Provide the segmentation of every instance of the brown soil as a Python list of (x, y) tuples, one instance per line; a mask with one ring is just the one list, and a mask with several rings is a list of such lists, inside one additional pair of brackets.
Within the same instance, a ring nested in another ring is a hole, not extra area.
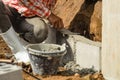
[[(91, 75), (89, 74), (83, 77), (80, 77), (80, 75), (76, 73), (75, 75), (71, 76), (66, 76), (58, 75), (50, 76), (52, 75), (40, 76), (35, 76), (41, 80), (104, 80), (103, 76), (100, 76), (102, 75), (97, 73), (93, 75)], [(24, 80), (36, 80), (36, 79), (30, 76), (24, 72), (23, 73)]]
[(9, 54), (10, 53), (11, 55), (11, 50), (10, 49), (2, 38), (1, 36), (0, 39), (0, 59), (3, 58), (5, 58), (4, 54), (8, 53)]
[(58, 0), (56, 5), (54, 9), (53, 8), (53, 12), (57, 15), (62, 18), (65, 28), (70, 29), (72, 32), (76, 32), (81, 34), (81, 35), (86, 37), (92, 40), (97, 41), (101, 41), (102, 37), (102, 33), (101, 35), (102, 29), (102, 16), (101, 18), (102, 14), (102, 0)]
[[(63, 76), (59, 75), (53, 76), (48, 75), (46, 76), (37, 76), (39, 79), (44, 80), (83, 80), (79, 78), (81, 77), (77, 76)], [(24, 79), (27, 80), (34, 80), (36, 79), (23, 72)]]

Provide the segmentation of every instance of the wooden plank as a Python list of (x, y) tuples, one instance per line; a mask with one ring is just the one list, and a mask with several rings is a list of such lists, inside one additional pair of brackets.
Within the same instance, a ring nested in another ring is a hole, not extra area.
[(120, 0), (103, 0), (103, 25), (102, 36), (103, 34), (102, 41), (102, 71), (104, 75), (107, 79), (108, 80), (120, 80), (120, 63), (119, 65), (120, 57), (120, 44), (119, 46), (120, 42), (120, 4), (119, 6)]

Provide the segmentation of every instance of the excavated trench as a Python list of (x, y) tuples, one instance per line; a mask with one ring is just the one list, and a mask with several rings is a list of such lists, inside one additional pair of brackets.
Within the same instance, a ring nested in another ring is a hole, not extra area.
[[(65, 23), (65, 27), (73, 32), (81, 33), (79, 34), (86, 37), (94, 41), (101, 41), (102, 20), (101, 21), (102, 11), (102, 0), (58, 0), (58, 1), (53, 11), (54, 12), (63, 19), (64, 25)], [(57, 75), (53, 76), (48, 76), (50, 75), (44, 76), (34, 76), (41, 78), (43, 80), (55, 80), (53, 79), (62, 80), (104, 80), (103, 75), (102, 77), (101, 73), (95, 71), (94, 68), (89, 68), (91, 69), (86, 68), (82, 68), (82, 70), (79, 65), (78, 65), (73, 62), (68, 62), (70, 63), (64, 64), (64, 67), (58, 71)], [(0, 59), (6, 59), (6, 57), (5, 55), (10, 53), (11, 55), (11, 51), (10, 49), (5, 43), (1, 37), (0, 38)], [(23, 72), (24, 79), (27, 80), (34, 80), (34, 78), (27, 74)], [(27, 66), (25, 67), (26, 64), (25, 63), (23, 67), (23, 64), (22, 67), (30, 73), (32, 73), (30, 65), (29, 67)], [(59, 39), (57, 37), (58, 41), (59, 43)], [(63, 13), (64, 11), (64, 15)], [(76, 74), (77, 73), (79, 74)]]

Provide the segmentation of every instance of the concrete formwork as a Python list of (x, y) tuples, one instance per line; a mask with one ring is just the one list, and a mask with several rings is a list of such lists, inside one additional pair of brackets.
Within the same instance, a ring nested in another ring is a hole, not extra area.
[(74, 56), (76, 63), (80, 65), (81, 67), (86, 68), (91, 68), (92, 66), (97, 70), (99, 70), (97, 71), (101, 70), (101, 43), (99, 42), (95, 42), (85, 38), (85, 37), (78, 35), (71, 35), (67, 40), (72, 49), (72, 51), (75, 56)]
[(0, 80), (23, 80), (22, 75), (22, 69), (19, 67), (15, 65), (8, 64), (4, 63), (0, 63)]
[(103, 15), (102, 13), (103, 17), (102, 15), (103, 20), (102, 18), (103, 23), (102, 34), (102, 72), (104, 76), (106, 79), (107, 80), (120, 80), (120, 61), (119, 63), (120, 59), (120, 44), (119, 46), (120, 42), (120, 0), (103, 0)]

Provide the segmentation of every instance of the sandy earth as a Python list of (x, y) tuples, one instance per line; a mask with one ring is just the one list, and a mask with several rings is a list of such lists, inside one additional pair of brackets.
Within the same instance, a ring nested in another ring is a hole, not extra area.
[(53, 12), (57, 15), (62, 18), (65, 28), (67, 28), (74, 32), (80, 33), (82, 35), (90, 39), (96, 41), (100, 41), (101, 43), (102, 37), (102, 0), (58, 0), (56, 5), (54, 9), (53, 8)]

